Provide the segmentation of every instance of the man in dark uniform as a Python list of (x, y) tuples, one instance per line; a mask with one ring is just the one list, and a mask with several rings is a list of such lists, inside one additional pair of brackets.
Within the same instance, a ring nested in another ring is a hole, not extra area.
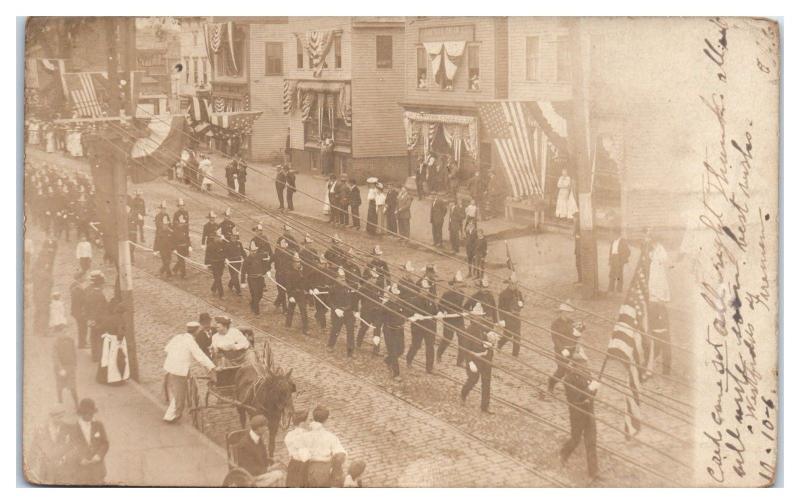
[(391, 182), (387, 182), (386, 201), (386, 219), (388, 234), (395, 237), (398, 233), (398, 221), (397, 217), (398, 203), (398, 199), (399, 193), (396, 187)]
[(582, 351), (573, 352), (570, 365), (565, 377), (565, 393), (569, 408), (570, 426), (570, 437), (562, 446), (560, 452), (560, 459), (563, 466), (566, 462), (583, 437), (587, 461), (588, 471), (590, 478), (595, 478), (598, 474), (596, 421), (594, 414), (594, 398), (597, 392), (599, 384), (591, 378), (587, 365), (587, 360)]
[[(355, 179), (351, 178), (348, 183), (349, 193), (348, 202), (349, 200), (349, 209), (353, 228), (360, 229), (360, 207), (362, 202), (360, 190)], [(387, 202), (387, 210), (388, 208), (388, 200)], [(391, 214), (387, 214), (388, 217)]]
[(329, 263), (337, 267), (342, 266), (345, 260), (345, 251), (341, 248), (342, 240), (337, 233), (332, 239), (332, 245), (327, 249), (325, 253), (325, 257)]
[(347, 340), (346, 345), (348, 357), (352, 357), (354, 346), (354, 340), (355, 318), (354, 314), (357, 303), (357, 294), (346, 281), (346, 273), (344, 268), (340, 267), (337, 272), (337, 279), (333, 282), (330, 297), (330, 306), (333, 312), (331, 315), (331, 328), (328, 343), (328, 348), (332, 351), (335, 345), (342, 327), (345, 324)]
[(224, 217), (219, 226), (220, 231), (222, 235), (226, 240), (230, 241), (232, 238), (233, 232), (235, 228), (235, 223), (230, 219), (232, 212), (231, 208), (227, 208), (224, 213)]
[(281, 165), (275, 179), (275, 187), (279, 203), (279, 209), (282, 210), (284, 209), (284, 194), (286, 187), (288, 171), (286, 165)]
[(438, 296), (437, 285), (437, 275), (435, 266), (432, 264), (427, 264), (423, 277), (416, 282), (417, 287), (422, 286), (423, 280), (427, 280), (430, 286), (429, 289), (433, 296)]
[(413, 360), (423, 341), (425, 345), (425, 360), (426, 370), (429, 374), (433, 372), (436, 334), (437, 335), (436, 319), (415, 320), (419, 317), (426, 317), (437, 314), (438, 308), (435, 301), (436, 297), (432, 290), (432, 286), (427, 277), (422, 277), (417, 295), (413, 298), (412, 303), (414, 312), (411, 318), (411, 343), (406, 357), (407, 367), (411, 367)]
[(313, 273), (311, 268), (309, 266), (317, 263), (319, 254), (316, 249), (312, 245), (313, 241), (310, 235), (307, 233), (303, 239), (303, 243), (299, 251), (299, 255), (303, 265), (307, 267), (307, 272), (309, 275)]
[(286, 276), (286, 286), (287, 290), (288, 304), (285, 322), (286, 327), (292, 327), (292, 322), (296, 306), (299, 311), (301, 317), (302, 329), (304, 335), (308, 335), (308, 324), (306, 294), (309, 288), (307, 275), (299, 254), (296, 252), (292, 258), (292, 264)]
[(173, 241), (177, 257), (175, 265), (171, 271), (176, 275), (180, 274), (181, 278), (186, 278), (186, 267), (185, 258), (189, 256), (191, 244), (189, 230), (189, 214), (185, 207), (183, 199), (178, 199), (178, 208), (173, 216)]
[(104, 331), (105, 320), (107, 315), (108, 301), (103, 291), (103, 286), (105, 278), (101, 271), (96, 270), (90, 273), (90, 286), (85, 290), (84, 299), (84, 313), (89, 331), (89, 338), (92, 360), (97, 363), (100, 360), (101, 354), (102, 335)]
[[(267, 238), (264, 233), (262, 224), (258, 223), (252, 230), (255, 234), (251, 240), (249, 245), (250, 251), (256, 249), (265, 254), (271, 266), (272, 254), (272, 249)], [(268, 266), (267, 271), (271, 268)]]
[(407, 309), (399, 298), (401, 291), (397, 283), (393, 283), (388, 289), (389, 293), (382, 298), (383, 310), (382, 308), (383, 330), (387, 355), (384, 361), (387, 365), (394, 380), (400, 380), (400, 369), (398, 361), (404, 352), (404, 327), (406, 319)]
[(144, 243), (144, 219), (146, 212), (145, 202), (142, 196), (142, 190), (137, 189), (131, 204), (132, 211), (136, 217), (138, 224), (139, 242)]
[(225, 267), (225, 252), (224, 239), (220, 234), (216, 234), (207, 241), (206, 258), (205, 264), (208, 265), (213, 277), (213, 282), (211, 288), (211, 292), (221, 298), (224, 296), (224, 289), (222, 283), (222, 278)]
[(316, 263), (308, 262), (307, 265), (313, 265), (311, 278), (309, 282), (310, 286), (310, 291), (315, 299), (315, 319), (319, 328), (324, 332), (327, 326), (326, 321), (326, 317), (328, 309), (326, 307), (327, 301), (330, 297), (330, 290), (337, 271), (333, 268), (323, 254), (319, 254)]
[(168, 224), (157, 231), (156, 250), (158, 253), (162, 263), (160, 271), (161, 276), (171, 277), (172, 275), (171, 263), (172, 259), (172, 254), (174, 247), (174, 242), (172, 226)]
[(567, 301), (559, 306), (559, 316), (551, 323), (551, 336), (553, 344), (557, 368), (554, 373), (548, 380), (548, 392), (553, 393), (556, 384), (564, 378), (568, 370), (569, 358), (574, 353), (577, 341), (573, 333), (574, 329), (574, 321), (567, 315), (575, 311)]
[(209, 256), (209, 247), (213, 237), (216, 236), (219, 229), (219, 225), (216, 221), (216, 214), (212, 211), (207, 214), (208, 222), (204, 224), (202, 232), (201, 245), (205, 251), (204, 263), (209, 264), (208, 258)]
[(297, 189), (296, 186), (296, 172), (290, 168), (286, 171), (286, 200), (287, 208), (290, 212), (294, 210), (293, 203), (293, 196)]
[(288, 243), (289, 251), (293, 254), (300, 251), (300, 244), (292, 232), (293, 230), (289, 225), (285, 224), (283, 227), (283, 232), (280, 238), (284, 238)]
[(504, 333), (498, 345), (498, 350), (503, 348), (508, 340), (513, 341), (512, 356), (519, 356), (521, 335), (521, 324), (520, 313), (524, 305), (524, 299), (518, 287), (516, 275), (513, 272), (507, 281), (507, 287), (499, 294), (498, 301), (498, 317), (505, 322)]
[(446, 201), (437, 195), (435, 195), (431, 206), (430, 217), (430, 221), (432, 228), (432, 237), (434, 246), (441, 247), (443, 246), (443, 237), (442, 230), (448, 207)]
[(226, 166), (225, 171), (225, 176), (228, 188), (228, 196), (235, 196), (236, 174), (236, 160), (234, 159), (229, 162)]
[(465, 344), (467, 366), (466, 371), (467, 379), (461, 390), (461, 401), (465, 404), (467, 396), (477, 382), (481, 381), (481, 411), (488, 414), (493, 414), (489, 409), (491, 390), (492, 361), (495, 346), (499, 340), (499, 335), (493, 330), (487, 331), (484, 322), (481, 318), (486, 315), (478, 302), (470, 313), (477, 318), (472, 320), (468, 329)]
[(494, 294), (489, 289), (489, 283), (488, 278), (484, 277), (478, 279), (478, 283), (479, 287), (477, 291), (466, 299), (464, 307), (467, 311), (471, 311), (473, 307), (477, 302), (481, 303), (486, 314), (486, 318), (493, 324), (498, 321), (496, 305)]
[(466, 215), (464, 205), (462, 201), (458, 201), (451, 204), (449, 223), (448, 229), (452, 252), (456, 254), (460, 253), (461, 236), (461, 232)]
[(381, 247), (378, 245), (374, 245), (372, 252), (372, 257), (368, 264), (368, 268), (375, 268), (384, 283), (387, 284), (387, 281), (390, 277), (390, 273), (388, 264), (382, 257), (383, 253)]
[[(378, 337), (378, 343), (382, 327), (381, 310), (381, 304), (379, 300), (384, 288), (383, 279), (375, 267), (371, 266), (365, 270), (364, 279), (359, 288), (360, 314), (361, 320), (356, 338), (356, 346), (360, 347), (367, 330), (371, 328), (373, 331), (373, 338)], [(376, 350), (379, 345), (375, 345)]]
[[(464, 358), (462, 335), (464, 328), (464, 319), (461, 315), (457, 317), (443, 319), (443, 336), (437, 352), (437, 361), (440, 362), (443, 354), (453, 339), (454, 334), (458, 336), (457, 366), (462, 367)], [(446, 315), (462, 314), (463, 310), (465, 296), (461, 289), (463, 278), (461, 271), (457, 271), (450, 283), (450, 287), (441, 297), (439, 305), (440, 310)]]
[(264, 260), (266, 253), (251, 244), (250, 254), (244, 259), (243, 268), (243, 274), (246, 278), (250, 294), (250, 310), (256, 315), (260, 313), (260, 309), (259, 304), (264, 292), (265, 284), (265, 275), (267, 274), (269, 262)]
[(292, 257), (288, 242), (285, 238), (280, 237), (274, 254), (275, 274), (275, 282), (278, 284), (277, 289), (277, 294), (273, 304), (276, 310), (282, 313), (286, 313), (286, 277), (291, 267)]
[(236, 173), (239, 186), (238, 191), (241, 196), (246, 196), (245, 188), (246, 189), (247, 174), (247, 170), (248, 166), (246, 161), (239, 157), (237, 164), (237, 173)]
[(235, 227), (232, 233), (231, 238), (224, 242), (226, 263), (228, 267), (229, 276), (230, 276), (228, 284), (229, 291), (234, 291), (239, 297), (241, 294), (241, 273), (244, 256), (244, 249), (239, 238), (239, 234)]
[(155, 236), (153, 246), (154, 251), (159, 251), (161, 247), (160, 241), (166, 236), (168, 232), (171, 232), (171, 219), (166, 210), (167, 206), (166, 201), (162, 201), (158, 207), (158, 211), (154, 218), (155, 228)]

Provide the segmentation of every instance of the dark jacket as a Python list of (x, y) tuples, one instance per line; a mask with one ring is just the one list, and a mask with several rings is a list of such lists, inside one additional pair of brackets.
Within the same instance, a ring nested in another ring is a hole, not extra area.
[(258, 476), (266, 473), (270, 464), (270, 460), (268, 455), (267, 448), (263, 442), (255, 443), (248, 432), (236, 446), (238, 454), (238, 465), (247, 471), (251, 476)]
[(465, 311), (471, 311), (477, 302), (480, 302), (488, 318), (493, 322), (497, 322), (498, 320), (495, 298), (492, 292), (487, 289), (480, 289), (471, 296), (467, 297), (464, 305)]
[(560, 354), (562, 350), (567, 349), (571, 352), (575, 349), (577, 342), (576, 338), (573, 335), (573, 321), (567, 318), (563, 318), (559, 317), (552, 322), (551, 327), (551, 335), (556, 353)]
[(443, 225), (445, 217), (447, 213), (447, 205), (445, 201), (437, 197), (434, 200), (431, 207), (430, 218), (430, 223), (437, 225)]
[[(74, 423), (70, 437), (72, 443), (76, 484), (84, 484), (89, 485), (102, 483), (106, 475), (106, 469), (104, 459), (110, 446), (103, 424), (99, 421), (92, 420), (90, 432), (91, 439), (87, 441), (78, 423)], [(89, 460), (96, 455), (100, 456), (100, 461), (83, 465), (79, 463), (83, 460)]]
[(219, 228), (219, 224), (215, 222), (206, 222), (203, 227), (202, 235), (201, 244), (205, 246), (208, 245), (209, 238), (215, 236), (216, 232)]
[(292, 192), (296, 192), (297, 188), (296, 187), (296, 176), (294, 171), (289, 171), (286, 176), (286, 183), (287, 191)]
[[(350, 189), (349, 198), (350, 206), (356, 207), (361, 206), (362, 202), (360, 190), (358, 186), (354, 186)], [(387, 198), (387, 207), (388, 205), (388, 196)]]
[(626, 240), (620, 237), (619, 240), (618, 252), (616, 255), (612, 253), (614, 240), (613, 239), (609, 247), (609, 265), (622, 265), (627, 264), (630, 256), (630, 250)]

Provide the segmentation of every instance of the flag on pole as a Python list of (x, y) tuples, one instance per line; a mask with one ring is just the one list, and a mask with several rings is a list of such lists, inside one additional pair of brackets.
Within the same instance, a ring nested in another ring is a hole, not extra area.
[(532, 142), (532, 129), (533, 119), (526, 103), (506, 101), (479, 103), (479, 111), (486, 130), (493, 143), (502, 164), (514, 198), (534, 195), (543, 196), (542, 187), (534, 166), (534, 156)]
[(627, 369), (629, 392), (626, 396), (625, 433), (629, 436), (635, 436), (641, 428), (640, 394), (641, 380), (641, 370), (646, 358), (642, 335), (648, 333), (648, 273), (649, 269), (646, 261), (640, 258), (638, 263), (625, 301), (620, 307), (618, 317), (611, 336), (608, 347), (608, 353), (609, 357), (615, 358), (624, 364)]
[(106, 72), (79, 72), (77, 73), (63, 73), (62, 76), (67, 97), (71, 100), (73, 110), (78, 117), (102, 117), (108, 115), (109, 84)]

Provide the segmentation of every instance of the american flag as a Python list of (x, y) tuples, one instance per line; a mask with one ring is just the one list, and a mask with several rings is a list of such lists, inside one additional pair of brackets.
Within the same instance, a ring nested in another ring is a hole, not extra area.
[(533, 119), (525, 103), (503, 101), (483, 103), (479, 104), (480, 116), (501, 160), (514, 197), (520, 197), (532, 195), (542, 195), (542, 188), (534, 167), (534, 152), (532, 146), (532, 132), (529, 125), (533, 123)]
[(637, 434), (641, 427), (640, 395), (641, 379), (640, 372), (646, 359), (642, 335), (648, 333), (648, 315), (647, 311), (648, 297), (648, 274), (649, 268), (646, 260), (640, 258), (638, 263), (624, 303), (620, 307), (617, 321), (614, 327), (608, 347), (608, 355), (621, 361), (627, 368), (629, 392), (626, 397), (625, 431), (627, 436), (633, 436)]
[(103, 72), (80, 72), (76, 73), (63, 73), (64, 87), (70, 100), (72, 101), (73, 109), (79, 117), (102, 117), (107, 115), (109, 87), (107, 74)]
[(208, 100), (204, 98), (200, 98), (195, 96), (190, 103), (189, 108), (187, 111), (187, 118), (189, 123), (197, 134), (205, 134), (210, 128), (211, 107)]

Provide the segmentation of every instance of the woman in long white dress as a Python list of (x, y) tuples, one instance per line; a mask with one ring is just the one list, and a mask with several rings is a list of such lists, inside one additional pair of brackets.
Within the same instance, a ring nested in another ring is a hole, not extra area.
[(379, 182), (376, 185), (377, 192), (375, 196), (375, 202), (377, 213), (377, 234), (381, 235), (385, 233), (386, 225), (386, 195), (383, 189), (383, 184)]
[(557, 218), (568, 219), (572, 218), (578, 209), (575, 200), (572, 181), (566, 169), (564, 169), (557, 183), (558, 190), (555, 215)]
[(129, 364), (127, 342), (125, 337), (107, 333), (102, 334), (102, 351), (100, 365), (97, 376), (97, 381), (104, 384), (120, 384), (130, 378), (130, 368)]

